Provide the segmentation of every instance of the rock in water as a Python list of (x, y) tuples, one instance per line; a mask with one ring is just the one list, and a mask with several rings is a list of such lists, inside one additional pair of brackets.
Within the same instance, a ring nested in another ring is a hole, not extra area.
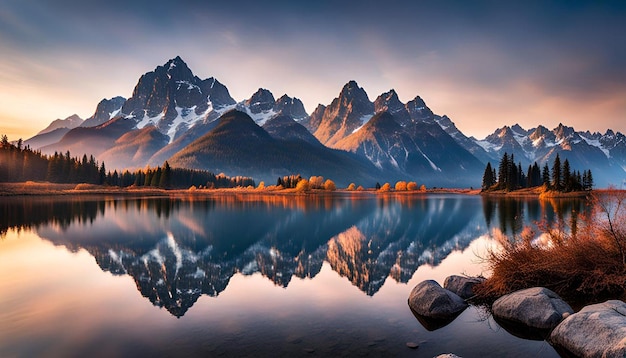
[(454, 317), (467, 308), (467, 303), (460, 297), (456, 294), (443, 288), (436, 282), (432, 280), (427, 280), (420, 283), (414, 287), (410, 294), (408, 301), (410, 308), (417, 314), (428, 318), (443, 319)]
[(501, 297), (495, 301), (492, 307), (494, 317), (513, 323), (518, 323), (534, 329), (550, 331), (562, 321), (564, 313), (573, 313), (573, 309), (555, 293), (547, 288), (536, 287), (518, 291)]
[(626, 303), (618, 300), (611, 300), (603, 303), (586, 306), (577, 313), (571, 315), (555, 328), (548, 340), (558, 349), (563, 349), (576, 356), (589, 357), (626, 357)]
[(474, 286), (484, 281), (484, 279), (475, 277), (470, 277), (455, 275), (451, 275), (445, 279), (444, 284), (444, 288), (451, 291), (455, 293), (463, 299), (467, 299), (472, 297), (475, 295), (473, 290)]

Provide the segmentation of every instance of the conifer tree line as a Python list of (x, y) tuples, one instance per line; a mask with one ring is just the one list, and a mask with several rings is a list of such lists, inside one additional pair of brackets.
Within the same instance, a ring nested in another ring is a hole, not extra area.
[(584, 170), (582, 174), (578, 171), (573, 171), (567, 158), (562, 163), (558, 152), (550, 169), (547, 162), (541, 169), (535, 161), (524, 173), (520, 161), (515, 165), (515, 159), (513, 154), (504, 153), (499, 163), (497, 170), (488, 163), (483, 174), (482, 191), (501, 190), (510, 191), (525, 188), (544, 186), (548, 189), (561, 192), (566, 192), (586, 190), (591, 190), (593, 186), (593, 178), (591, 170)]
[(162, 167), (139, 169), (133, 172), (126, 170), (120, 173), (116, 170), (107, 172), (104, 162), (98, 163), (93, 156), (72, 157), (69, 151), (64, 154), (56, 152), (51, 156), (44, 155), (39, 151), (34, 151), (29, 146), (24, 147), (21, 139), (15, 144), (9, 142), (7, 136), (3, 135), (0, 140), (0, 182), (45, 181), (55, 183), (82, 183), (128, 187), (128, 186), (170, 188), (188, 188), (192, 186), (212, 188), (225, 188), (255, 186), (254, 180), (246, 177), (228, 177), (223, 174), (216, 175), (208, 171), (177, 168), (171, 168), (166, 160)]

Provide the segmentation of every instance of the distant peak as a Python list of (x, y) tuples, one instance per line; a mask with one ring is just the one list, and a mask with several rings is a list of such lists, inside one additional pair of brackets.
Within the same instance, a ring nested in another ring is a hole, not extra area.
[(171, 67), (175, 67), (179, 65), (183, 65), (186, 66), (186, 64), (182, 59), (180, 56), (177, 56), (173, 59), (171, 59), (165, 64), (168, 65)]
[(412, 107), (426, 107), (426, 103), (419, 95), (409, 102), (410, 103), (414, 106)]
[(526, 130), (518, 124), (517, 123), (510, 128), (516, 132), (523, 133), (527, 132), (526, 131)]
[(351, 80), (343, 87), (341, 93), (340, 92), (340, 97), (358, 98), (369, 101), (369, 99), (367, 99), (367, 94), (363, 88), (359, 87), (355, 80)]
[(171, 70), (177, 67), (187, 67), (187, 65), (180, 56), (177, 56), (172, 59), (166, 62), (164, 67), (169, 70)]
[(359, 87), (356, 81), (355, 80), (351, 80), (343, 87), (346, 88), (359, 88)]
[(387, 101), (398, 100), (398, 96), (395, 90), (394, 89), (390, 89), (389, 91), (382, 94), (381, 97), (382, 97)]
[(270, 91), (264, 88), (259, 88), (255, 93), (255, 94), (266, 93), (271, 93)]
[(249, 102), (251, 103), (260, 102), (258, 101), (266, 102), (270, 102), (268, 101), (274, 102), (275, 100), (273, 95), (269, 90), (262, 88), (260, 88), (250, 97)]
[(77, 114), (72, 114), (72, 115), (64, 119), (67, 121), (67, 120), (74, 121), (82, 121), (82, 117), (81, 119)]

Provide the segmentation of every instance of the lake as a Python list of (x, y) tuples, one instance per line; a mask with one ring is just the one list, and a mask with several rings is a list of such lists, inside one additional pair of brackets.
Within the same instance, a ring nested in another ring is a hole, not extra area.
[[(481, 258), (489, 247), (495, 247), (494, 234), (518, 234), (524, 226), (543, 219), (552, 224), (574, 220), (585, 203), (571, 200), (493, 199), (462, 195), (375, 196), (369, 195), (296, 196), (233, 194), (196, 198), (60, 197), (22, 197), (0, 198), (0, 357), (223, 356), (396, 356), (429, 357), (451, 352), (464, 357), (559, 357), (548, 343), (517, 338), (501, 328), (483, 310), (471, 307), (450, 324), (433, 332), (426, 329), (415, 319), (406, 303), (411, 289), (422, 280), (433, 279), (442, 284), (449, 274), (489, 274)], [(408, 341), (420, 344), (418, 349), (407, 348)]]

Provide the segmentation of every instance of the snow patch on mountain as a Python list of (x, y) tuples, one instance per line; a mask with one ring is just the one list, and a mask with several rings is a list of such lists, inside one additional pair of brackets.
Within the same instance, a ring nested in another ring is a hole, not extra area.
[(273, 109), (267, 110), (269, 111), (264, 111), (257, 113), (252, 113), (249, 107), (248, 106), (244, 106), (243, 108), (248, 115), (254, 120), (257, 125), (262, 126), (269, 120), (276, 116), (278, 113)]
[(364, 125), (368, 123), (370, 119), (375, 115), (373, 114), (366, 114), (368, 115), (364, 115), (359, 119), (361, 123), (361, 125), (356, 128), (351, 132), (354, 133), (355, 133), (359, 131)]
[(609, 150), (604, 147), (600, 142), (598, 139), (591, 139), (587, 138), (581, 134), (579, 134), (580, 138), (582, 138), (588, 145), (596, 147), (602, 151), (606, 156), (607, 158), (611, 158), (611, 156)]
[[(165, 112), (162, 112), (157, 115), (153, 117), (149, 117), (147, 114), (147, 110), (144, 110), (144, 114), (142, 118), (140, 119), (136, 125), (136, 128), (141, 129), (150, 124), (157, 126), (157, 125), (161, 119), (165, 116)], [(131, 119), (136, 118), (132, 115), (129, 115), (124, 118), (127, 119)]]
[(476, 144), (477, 144), (482, 147), (485, 151), (490, 152), (496, 152), (498, 151), (502, 148), (501, 144), (500, 146), (498, 146), (488, 141), (484, 140), (476, 140)]
[(109, 120), (114, 118), (118, 115), (120, 114), (121, 110), (122, 107), (118, 108), (118, 109), (114, 111), (109, 113)]
[(433, 162), (432, 161), (429, 157), (420, 150), (421, 153), (424, 158), (428, 161), (430, 165), (433, 170), (441, 172), (442, 170)]

